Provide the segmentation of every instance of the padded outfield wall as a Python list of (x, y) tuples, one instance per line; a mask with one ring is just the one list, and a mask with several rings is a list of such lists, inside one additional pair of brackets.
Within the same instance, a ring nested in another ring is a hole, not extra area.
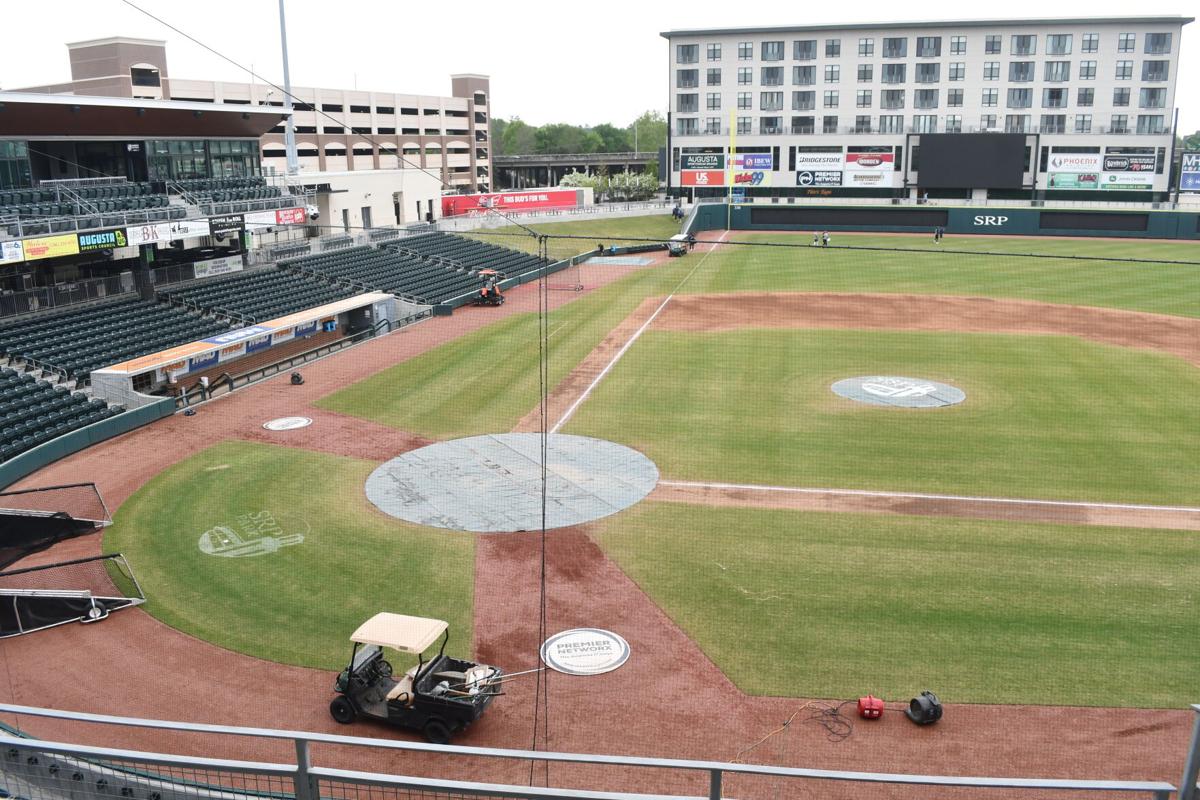
[[(904, 206), (752, 204), (733, 207), (730, 227), (735, 230), (859, 231), (885, 233), (931, 233), (936, 226), (943, 226), (948, 234), (1024, 235), (1150, 238), (1200, 240), (1200, 212), (1032, 208)], [(697, 207), (690, 232), (725, 229), (728, 211), (726, 204), (705, 204)]]

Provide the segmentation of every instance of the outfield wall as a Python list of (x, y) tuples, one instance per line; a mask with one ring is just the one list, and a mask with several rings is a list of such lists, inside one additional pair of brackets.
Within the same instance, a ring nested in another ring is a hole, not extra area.
[[(911, 206), (861, 206), (766, 204), (757, 203), (733, 206), (730, 227), (735, 230), (860, 231), (884, 233), (931, 233), (935, 227), (943, 226), (948, 234), (962, 234), (1106, 237), (1200, 240), (1200, 212), (1102, 210), (1080, 209)], [(724, 230), (729, 212), (726, 204), (703, 204), (696, 207), (692, 231)]]

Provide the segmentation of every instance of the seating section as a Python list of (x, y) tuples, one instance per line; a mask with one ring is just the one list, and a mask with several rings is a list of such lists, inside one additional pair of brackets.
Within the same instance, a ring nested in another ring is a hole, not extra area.
[(281, 270), (253, 270), (230, 277), (208, 280), (194, 286), (159, 294), (160, 298), (173, 301), (190, 303), (206, 311), (233, 312), (255, 322), (264, 321), (359, 294), (357, 290), (343, 286), (335, 286), (328, 283)]
[[(167, 195), (154, 193), (151, 183), (128, 183), (105, 186), (71, 187), (60, 190), (54, 189), (17, 189), (0, 192), (0, 219), (20, 218), (25, 224), (19, 230), (13, 225), (6, 232), (11, 236), (35, 234), (124, 224), (123, 216), (107, 220), (97, 215), (144, 211), (150, 219), (159, 220), (183, 217), (187, 211), (182, 207), (170, 208)], [(64, 217), (87, 217), (79, 223), (60, 224), (36, 221)]]
[(8, 367), (0, 367), (0, 463), (70, 431), (102, 420), (121, 412), (123, 408), (110, 406), (100, 399), (90, 399), (82, 393), (72, 393), (64, 386), (55, 386), (28, 373), (23, 373)]
[(92, 370), (204, 338), (229, 329), (229, 322), (204, 318), (180, 308), (132, 298), (12, 323), (0, 328), (0, 353), (17, 361), (44, 368), (52, 367), (64, 370), (70, 379), (86, 380)]
[(437, 232), (403, 238), (386, 244), (386, 248), (415, 251), (425, 256), (447, 259), (470, 269), (490, 269), (498, 271), (508, 277), (514, 277), (539, 269), (544, 263), (536, 256), (520, 251), (469, 238)]
[(282, 267), (306, 270), (337, 279), (351, 280), (372, 288), (412, 298), (428, 304), (437, 304), (462, 295), (477, 291), (482, 284), (475, 271), (460, 270), (426, 261), (419, 257), (366, 246), (309, 256), (281, 263)]
[(252, 189), (266, 186), (265, 178), (258, 176), (248, 177), (210, 178), (188, 179), (182, 179), (174, 181), (174, 185), (190, 192), (200, 192), (221, 190)]

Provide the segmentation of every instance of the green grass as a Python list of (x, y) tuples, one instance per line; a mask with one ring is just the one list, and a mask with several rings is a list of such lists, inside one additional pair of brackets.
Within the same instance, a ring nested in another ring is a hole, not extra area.
[[(363, 495), (363, 484), (375, 463), (261, 444), (224, 441), (160, 473), (122, 505), (104, 539), (105, 551), (120, 551), (127, 557), (148, 597), (147, 611), (174, 628), (228, 649), (277, 662), (324, 669), (341, 669), (350, 655), (349, 635), (367, 617), (384, 610), (445, 619), (451, 624), (451, 649), (464, 654), (471, 651), (474, 541), (471, 534), (417, 527), (387, 518), (372, 507)], [(271, 512), (284, 534), (303, 533), (304, 541), (258, 557), (233, 558), (204, 554), (197, 545), (202, 534), (218, 525), (239, 529), (239, 516)]]
[[(680, 232), (680, 223), (674, 220), (669, 213), (645, 216), (582, 220), (547, 223), (538, 221), (529, 223), (527, 227), (541, 234), (553, 236), (580, 236), (591, 240), (552, 239), (550, 243), (550, 256), (557, 258), (566, 258), (594, 248), (597, 242), (609, 246), (627, 239), (666, 239)], [(506, 226), (492, 230), (482, 230), (466, 234), (482, 241), (537, 253), (537, 241), (524, 230), (515, 226)]]
[[(825, 330), (753, 329), (718, 333), (648, 331), (596, 389), (563, 431), (622, 442), (645, 452), (669, 478), (802, 486), (816, 486), (1135, 502), (1200, 504), (1200, 426), (1196, 425), (1195, 398), (1200, 396), (1200, 371), (1173, 356), (1097, 344), (1070, 337)], [(860, 404), (834, 396), (828, 387), (839, 378), (876, 374), (913, 376), (950, 383), (968, 393), (964, 404), (939, 409), (903, 410)]]
[(1200, 536), (1193, 532), (1142, 530), (873, 515), (827, 514), (644, 503), (599, 525), (601, 547), (685, 630), (738, 686), (752, 694), (849, 699), (868, 693), (902, 701), (929, 687), (945, 701), (1183, 708), (1194, 701), (1200, 670), (1194, 647), (1200, 632)]

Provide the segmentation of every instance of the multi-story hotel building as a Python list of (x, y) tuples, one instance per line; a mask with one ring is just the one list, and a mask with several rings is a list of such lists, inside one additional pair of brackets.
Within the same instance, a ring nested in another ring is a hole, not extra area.
[[(445, 189), (469, 192), (490, 190), (491, 166), (489, 132), (490, 86), (487, 75), (462, 74), (451, 76), (451, 96), (430, 96), (351, 89), (292, 87), (298, 161), (302, 172), (389, 169), (417, 166), (440, 175)], [(282, 92), (262, 83), (189, 80), (169, 76), (164, 41), (115, 37), (68, 44), (72, 78), (70, 82), (26, 88), (21, 91), (137, 98), (240, 105), (284, 107)], [(287, 172), (283, 125), (279, 125), (261, 138), (261, 163), (265, 172)]]
[[(924, 197), (1144, 200), (1161, 200), (1168, 191), (1178, 64), (1183, 26), (1194, 19), (1181, 16), (917, 22), (668, 31), (671, 187), (685, 194), (723, 194), (729, 181), (740, 191), (759, 196)], [(920, 168), (923, 141), (927, 173), (923, 182)]]

